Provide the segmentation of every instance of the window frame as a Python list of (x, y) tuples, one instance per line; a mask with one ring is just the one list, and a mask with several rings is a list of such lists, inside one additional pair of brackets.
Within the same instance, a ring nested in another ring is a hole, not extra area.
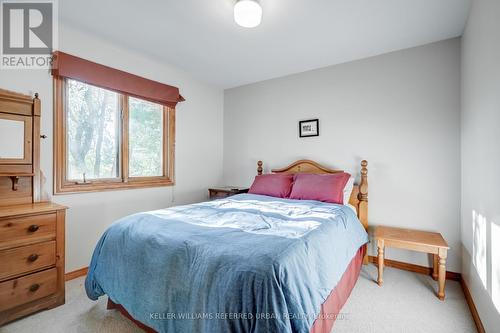
[(128, 95), (118, 93), (121, 112), (119, 131), (119, 146), (120, 156), (119, 163), (121, 174), (118, 178), (113, 178), (93, 180), (82, 182), (72, 181), (67, 179), (67, 134), (66, 127), (67, 123), (65, 106), (66, 94), (66, 78), (54, 77), (54, 174), (54, 195), (59, 194), (89, 192), (165, 186), (175, 185), (174, 176), (175, 136), (175, 108), (163, 106), (163, 176), (129, 177), (129, 114)]

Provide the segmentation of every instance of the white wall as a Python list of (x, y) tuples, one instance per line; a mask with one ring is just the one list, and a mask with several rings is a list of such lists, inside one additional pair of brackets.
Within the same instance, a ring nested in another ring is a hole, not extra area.
[[(162, 208), (175, 204), (199, 201), (206, 199), (207, 188), (211, 185), (220, 183), (222, 175), (223, 119), (223, 91), (209, 86), (194, 79), (183, 72), (156, 60), (147, 58), (130, 50), (123, 49), (108, 42), (63, 25), (60, 29), (60, 37), (59, 44), (62, 51), (103, 64), (130, 72), (148, 78), (179, 87), (186, 101), (178, 105), (176, 116), (176, 145), (175, 186), (167, 187), (53, 196), (53, 201), (68, 206), (66, 229), (66, 271), (71, 271), (88, 265), (94, 246), (105, 229), (116, 219), (134, 212)], [(0, 70), (0, 87), (6, 89), (29, 94), (38, 92), (42, 101), (42, 116), (41, 133), (48, 135), (48, 139), (42, 141), (41, 152), (41, 169), (47, 179), (44, 189), (50, 197), (52, 193), (52, 124), (53, 120), (52, 79), (47, 71), (39, 70)]]
[(499, 170), (500, 160), (500, 0), (474, 0), (470, 16), (463, 38), (462, 59), (462, 232), (463, 254), (463, 276), (471, 292), (487, 332), (499, 331), (500, 323), (500, 174)]
[[(250, 185), (255, 174), (257, 160), (263, 159), (266, 169), (284, 166), (297, 159), (308, 158), (332, 167), (358, 172), (360, 159), (369, 160), (369, 218), (371, 225), (379, 224), (438, 231), (442, 233), (451, 247), (448, 262), (448, 270), (460, 272), (460, 146), (460, 39), (446, 41), (308, 72), (231, 89), (225, 91), (224, 106), (224, 177), (226, 182), (236, 185)], [(314, 138), (298, 138), (298, 120), (319, 117), (321, 136)], [(427, 255), (388, 249), (386, 257), (424, 265), (431, 265)]]

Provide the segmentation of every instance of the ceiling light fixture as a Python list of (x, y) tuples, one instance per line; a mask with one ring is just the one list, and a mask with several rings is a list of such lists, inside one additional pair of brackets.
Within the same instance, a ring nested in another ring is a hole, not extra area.
[(252, 28), (256, 27), (261, 23), (262, 17), (262, 8), (260, 4), (255, 0), (239, 0), (234, 7), (234, 19), (237, 24), (243, 27), (248, 28)]

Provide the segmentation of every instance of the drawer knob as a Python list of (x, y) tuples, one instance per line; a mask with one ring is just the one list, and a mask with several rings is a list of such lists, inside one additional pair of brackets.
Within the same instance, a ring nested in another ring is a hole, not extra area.
[(32, 254), (28, 257), (28, 261), (33, 262), (37, 260), (39, 256), (36, 254)]
[(40, 286), (40, 285), (36, 283), (32, 285), (31, 285), (29, 289), (31, 292), (34, 292), (38, 290)]
[(39, 228), (39, 226), (35, 224), (31, 225), (30, 225), (28, 229), (29, 232), (36, 232)]

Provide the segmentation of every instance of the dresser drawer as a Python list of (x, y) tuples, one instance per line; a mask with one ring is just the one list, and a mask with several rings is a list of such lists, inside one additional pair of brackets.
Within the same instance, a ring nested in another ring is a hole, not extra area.
[(55, 268), (47, 270), (0, 283), (0, 311), (12, 308), (16, 306), (30, 302), (55, 293), (57, 289), (57, 270)]
[(27, 243), (35, 242), (38, 240), (46, 240), (55, 239), (56, 233), (56, 213), (50, 213), (48, 214), (34, 215), (32, 216), (16, 217), (0, 219), (0, 250), (7, 247), (18, 246)]
[(49, 241), (51, 242), (46, 242), (12, 249), (0, 251), (0, 280), (17, 275), (53, 265), (55, 265), (56, 259), (56, 241)]

